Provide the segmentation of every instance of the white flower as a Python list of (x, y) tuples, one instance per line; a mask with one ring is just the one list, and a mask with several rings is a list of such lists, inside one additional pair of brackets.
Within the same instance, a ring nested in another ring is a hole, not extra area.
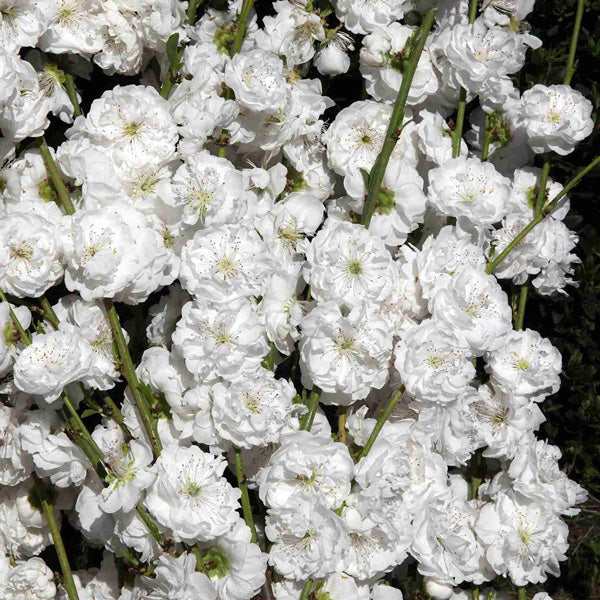
[(397, 283), (379, 307), (379, 313), (389, 324), (394, 335), (398, 335), (405, 326), (420, 322), (428, 314), (426, 301), (423, 297), (417, 266), (418, 252), (407, 243), (399, 248), (397, 258), (394, 262), (394, 266), (398, 274)]
[[(525, 167), (515, 171), (513, 175), (513, 185), (511, 193), (506, 206), (507, 214), (516, 213), (521, 214), (527, 218), (532, 219), (534, 215), (536, 202), (539, 191), (539, 187), (542, 170), (534, 167)], [(558, 207), (547, 217), (551, 219), (563, 220), (567, 214), (570, 208), (570, 202), (568, 196), (563, 196), (558, 203)], [(544, 204), (553, 200), (563, 188), (561, 184), (548, 178), (544, 199)]]
[[(117, 73), (125, 75), (135, 75), (141, 70), (144, 47), (144, 41), (141, 35), (139, 19), (132, 13), (128, 11), (121, 11), (119, 3), (112, 0), (107, 0), (102, 3), (105, 25), (101, 28), (102, 44), (102, 50), (94, 55), (93, 60), (97, 64), (109, 74)], [(140, 4), (136, 5), (141, 8)]]
[(350, 40), (345, 38), (338, 34), (337, 38), (326, 44), (317, 52), (314, 58), (313, 63), (316, 68), (321, 75), (331, 77), (342, 74), (347, 72), (350, 67), (351, 62), (348, 53), (348, 49), (353, 49), (353, 45)]
[[(366, 81), (366, 90), (374, 99), (388, 103), (394, 103), (403, 80), (405, 67), (415, 42), (417, 28), (395, 22), (384, 28), (378, 28), (363, 39), (360, 55), (360, 71)], [(411, 106), (423, 103), (427, 97), (437, 93), (440, 84), (429, 55), (429, 51), (426, 47), (421, 54), (418, 63), (407, 98), (407, 104)]]
[(207, 541), (224, 534), (231, 529), (238, 517), (237, 509), (239, 505), (240, 491), (230, 485), (222, 475), (226, 466), (225, 459), (204, 452), (196, 446), (185, 448), (171, 446), (165, 447), (153, 467), (157, 477), (147, 493), (145, 503), (160, 524), (170, 529), (176, 540), (192, 544), (198, 541)]
[(410, 3), (405, 0), (336, 0), (334, 4), (336, 15), (349, 31), (353, 33), (364, 34), (374, 31), (378, 27), (386, 27), (396, 20), (400, 19), (409, 9)]
[(570, 479), (559, 467), (558, 462), (562, 455), (558, 447), (549, 444), (542, 440), (537, 440), (531, 434), (520, 441), (513, 459), (508, 470), (508, 475), (513, 481), (513, 488), (522, 495), (534, 501), (544, 504), (550, 504), (556, 513), (571, 516), (578, 514), (579, 510), (574, 505), (584, 503), (588, 496), (587, 492), (578, 484)]
[(173, 336), (173, 347), (184, 359), (187, 367), (197, 380), (209, 383), (220, 377), (232, 381), (243, 378), (257, 371), (263, 358), (269, 351), (264, 329), (251, 300), (241, 298), (227, 305), (219, 305), (197, 300), (184, 305), (181, 319)]
[(136, 440), (126, 443), (122, 431), (113, 421), (109, 428), (98, 425), (91, 436), (105, 456), (105, 461), (110, 470), (107, 478), (108, 486), (102, 490), (99, 505), (102, 510), (111, 514), (120, 511), (131, 512), (140, 499), (142, 491), (148, 487), (154, 479), (154, 475), (147, 468), (152, 462), (152, 450), (145, 442)]
[(508, 391), (540, 402), (547, 396), (556, 392), (560, 385), (560, 375), (562, 368), (562, 360), (559, 351), (546, 339), (541, 337), (539, 333), (529, 329), (522, 331), (514, 331), (508, 334), (504, 338), (502, 347), (491, 352), (486, 357), (486, 369), (493, 383)]
[(335, 301), (318, 304), (302, 321), (302, 338), (300, 346), (300, 364), (302, 371), (302, 380), (305, 387), (311, 388), (316, 385), (322, 389), (322, 401), (333, 404), (348, 405), (367, 396), (372, 388), (381, 389), (387, 380), (392, 347), (392, 335), (383, 319), (366, 304), (357, 305), (350, 311), (341, 309)]
[[(10, 569), (3, 580), (0, 584), (4, 600), (21, 600), (28, 598), (39, 600), (53, 600), (56, 595), (56, 587), (54, 581), (54, 574), (42, 559), (37, 557), (28, 559), (26, 562), (20, 562)], [(8, 561), (8, 558), (2, 560)]]
[(185, 161), (176, 171), (167, 190), (168, 196), (164, 200), (169, 204), (183, 208), (182, 220), (187, 225), (194, 225), (198, 222), (205, 225), (239, 222), (245, 214), (246, 184), (244, 177), (228, 160), (211, 155), (206, 151), (186, 156)]
[(174, 257), (166, 247), (162, 237), (143, 214), (131, 207), (122, 205), (106, 208), (77, 212), (70, 222), (70, 226), (65, 233), (65, 253), (67, 260), (65, 282), (69, 290), (78, 292), (87, 301), (106, 297), (131, 304), (142, 302), (156, 289), (173, 281), (177, 274), (174, 268)]
[(475, 507), (464, 498), (448, 493), (443, 497), (439, 497), (428, 503), (423, 511), (417, 514), (415, 537), (411, 550), (419, 562), (418, 570), (422, 574), (458, 584), (468, 580), (481, 585), (488, 577), (482, 544), (477, 540), (474, 529), (474, 524), (477, 513)]
[(263, 20), (263, 29), (258, 31), (256, 40), (259, 47), (281, 57), (285, 57), (287, 67), (292, 68), (307, 62), (312, 58), (315, 52), (314, 45), (315, 41), (323, 42), (325, 38), (325, 32), (320, 15), (303, 10), (299, 5), (286, 2), (277, 2), (272, 5), (277, 13), (275, 17), (265, 16)]
[(518, 586), (546, 581), (547, 573), (557, 576), (559, 572), (559, 562), (566, 559), (565, 553), (568, 547), (567, 538), (568, 526), (545, 505), (532, 502), (517, 493), (503, 492), (498, 494), (494, 502), (487, 503), (481, 509), (475, 524), (475, 529), (485, 548), (487, 562), (496, 573), (504, 576), (509, 575), (513, 583)]
[(213, 401), (212, 414), (215, 428), (221, 437), (230, 441), (239, 447), (263, 446), (277, 442), (292, 413), (293, 405), (292, 401), (296, 393), (292, 383), (284, 379), (275, 379), (271, 371), (262, 368), (252, 377), (247, 377), (242, 381), (230, 384), (216, 383), (212, 388), (211, 393)]
[(86, 381), (91, 371), (94, 358), (93, 350), (89, 343), (71, 326), (70, 331), (65, 329), (45, 334), (34, 334), (30, 345), (22, 351), (14, 366), (14, 380), (16, 387), (22, 391), (39, 397), (49, 404), (58, 399), (65, 386), (76, 381)]
[(303, 269), (303, 277), (311, 287), (311, 295), (319, 301), (336, 300), (342, 302), (351, 307), (364, 302), (381, 302), (390, 292), (395, 283), (397, 275), (393, 265), (392, 257), (380, 239), (369, 232), (361, 225), (344, 222), (329, 218), (323, 227), (312, 241), (306, 252), (307, 259)]
[(413, 515), (421, 511), (425, 500), (442, 494), (447, 486), (447, 467), (442, 456), (407, 436), (406, 426), (401, 423), (395, 424), (388, 422), (384, 427), (367, 455), (360, 460), (355, 468), (355, 479), (361, 489), (361, 497), (370, 499), (373, 509), (373, 514), (378, 511), (384, 519), (388, 519), (398, 531), (399, 538), (410, 534), (409, 524)]
[(0, 14), (2, 18), (0, 22), (0, 47), (8, 52), (16, 53), (23, 47), (34, 47), (47, 25), (48, 2), (43, 1), (34, 3), (27, 0), (0, 0)]
[(280, 58), (272, 53), (258, 48), (249, 52), (237, 53), (226, 66), (224, 81), (234, 91), (236, 100), (240, 105), (254, 112), (266, 111), (272, 113), (282, 106), (286, 101), (288, 90), (283, 71), (283, 64)]
[(455, 217), (466, 217), (477, 225), (490, 225), (501, 220), (510, 191), (510, 180), (499, 174), (490, 162), (482, 162), (476, 158), (464, 158), (460, 157), (449, 160), (429, 173), (429, 200), (434, 207), (443, 214)]
[(40, 137), (49, 124), (48, 113), (52, 107), (50, 99), (46, 97), (45, 92), (40, 86), (38, 74), (33, 66), (28, 62), (17, 57), (10, 59), (12, 64), (8, 69), (8, 73), (3, 73), (3, 79), (9, 79), (7, 104), (0, 104), (0, 129), (4, 137), (16, 142), (21, 141), (28, 137)]
[[(421, 119), (417, 126), (417, 131), (419, 139), (418, 144), (419, 150), (425, 154), (427, 159), (440, 166), (451, 160), (453, 152), (452, 145), (453, 141), (452, 136), (452, 132), (441, 114), (437, 112), (433, 113), (428, 111), (422, 110), (420, 114)], [(466, 157), (468, 153), (467, 145), (461, 137), (460, 157)]]
[[(63, 86), (65, 80), (65, 76), (64, 72), (51, 62), (48, 62), (44, 55), (37, 50), (32, 50), (26, 54), (27, 60), (32, 63), (38, 72), (40, 90), (49, 99), (53, 115), (57, 116), (65, 123), (73, 123), (74, 108), (66, 90)], [(78, 93), (77, 98), (79, 102), (82, 101)]]
[[(361, 179), (360, 168), (370, 171), (382, 148), (392, 111), (392, 106), (367, 100), (356, 102), (343, 109), (337, 114), (335, 119), (323, 136), (323, 140), (327, 146), (327, 157), (329, 166), (339, 175)], [(403, 158), (416, 165), (416, 126), (412, 124), (406, 124), (392, 154), (392, 158)]]
[(86, 57), (100, 51), (103, 45), (101, 30), (104, 23), (101, 0), (56, 0), (49, 25), (39, 40), (39, 46), (42, 51), (58, 54), (67, 53), (76, 53)]
[(451, 32), (446, 51), (447, 56), (456, 72), (456, 76), (460, 83), (471, 92), (476, 93), (484, 82), (491, 77), (516, 73), (523, 65), (527, 48), (525, 36), (515, 33), (510, 27), (487, 27), (482, 19), (477, 19), (474, 24), (461, 23), (452, 25)]
[(260, 222), (258, 228), (269, 249), (276, 257), (290, 263), (298, 260), (305, 251), (308, 245), (306, 238), (314, 234), (323, 220), (324, 207), (322, 202), (309, 191), (290, 192), (282, 201), (276, 203)]
[[(113, 338), (110, 324), (103, 304), (99, 301), (85, 301), (75, 295), (68, 295), (61, 298), (53, 308), (60, 323), (59, 329), (66, 324), (75, 325), (82, 337), (88, 341), (94, 352), (93, 368), (94, 376), (93, 387), (97, 389), (110, 389), (121, 376), (117, 369), (113, 352)], [(128, 334), (123, 330), (124, 337), (128, 340)]]
[(137, 165), (150, 162), (156, 164), (174, 156), (177, 139), (177, 129), (170, 116), (168, 102), (162, 98), (156, 90), (147, 86), (128, 85), (123, 87), (117, 86), (106, 92), (99, 98), (93, 101), (84, 121), (77, 124), (71, 131), (71, 135), (84, 135), (97, 145), (112, 153), (116, 161), (122, 161), (128, 165)]
[(419, 400), (441, 403), (451, 402), (464, 392), (475, 374), (475, 369), (470, 359), (471, 353), (465, 341), (458, 336), (453, 329), (446, 324), (432, 320), (427, 320), (418, 325), (406, 330), (395, 348), (395, 366), (400, 374), (408, 392)]
[(216, 538), (213, 542), (197, 544), (201, 551), (200, 565), (199, 570), (207, 575), (215, 586), (219, 598), (223, 600), (248, 600), (257, 594), (265, 581), (265, 571), (267, 564), (268, 556), (262, 552), (257, 544), (251, 542), (251, 531), (241, 519), (229, 534)]
[[(418, 228), (419, 223), (423, 223), (426, 207), (427, 199), (423, 191), (424, 182), (414, 166), (402, 160), (395, 160), (390, 162), (384, 176), (382, 184), (369, 227), (369, 231), (374, 235), (381, 238), (387, 246), (397, 246), (405, 242), (409, 233)], [(364, 199), (366, 195), (363, 178), (346, 178), (346, 189), (350, 195), (356, 198)], [(362, 212), (364, 205), (361, 201), (358, 212)]]
[(32, 414), (28, 411), (24, 413), (7, 406), (0, 406), (0, 485), (7, 486), (13, 486), (29, 478), (32, 470), (32, 463), (22, 440), (22, 427), (19, 422)]
[(577, 143), (589, 136), (593, 129), (593, 121), (591, 117), (592, 103), (578, 91), (567, 85), (556, 85), (546, 86), (537, 84), (530, 89), (524, 92), (521, 100), (520, 115), (529, 137), (529, 144), (536, 153), (553, 151), (561, 155), (567, 155), (573, 151)]
[[(17, 77), (17, 56), (5, 49), (3, 43), (0, 47), (0, 107), (8, 103), (13, 100), (17, 92), (17, 86), (18, 82)], [(22, 0), (26, 2), (27, 0)]]
[(343, 550), (343, 571), (359, 580), (367, 580), (389, 571), (395, 566), (402, 563), (407, 556), (408, 544), (399, 544), (398, 535), (394, 527), (388, 520), (378, 518), (366, 502), (359, 502), (344, 508), (341, 516), (349, 536), (350, 542)]
[(451, 226), (447, 226), (442, 228), (436, 236), (429, 236), (425, 241), (421, 250), (416, 259), (419, 282), (422, 288), (424, 298), (429, 299), (434, 297), (438, 290), (448, 286), (453, 277), (464, 267), (470, 265), (483, 269), (486, 263), (483, 251), (471, 241), (470, 236), (462, 234), (459, 230)]
[(477, 436), (487, 447), (483, 455), (495, 458), (512, 458), (518, 449), (520, 441), (529, 433), (538, 429), (545, 419), (537, 403), (522, 397), (488, 385), (482, 385), (477, 389), (477, 394), (470, 397), (467, 401), (472, 415)]
[[(42, 512), (32, 505), (30, 498), (31, 484), (26, 481), (16, 486), (0, 486), (0, 550), (4, 556), (11, 555), (16, 559), (24, 559), (39, 554), (47, 547), (52, 544), (52, 539), (47, 522)], [(55, 508), (55, 515), (60, 527), (60, 511)]]
[(320, 501), (292, 504), (282, 509), (270, 509), (267, 515), (265, 531), (268, 538), (273, 542), (269, 555), (269, 562), (279, 574), (286, 578), (298, 580), (305, 580), (312, 577), (320, 578), (335, 571), (340, 560), (342, 549), (348, 545), (348, 538), (339, 517)]
[(244, 296), (260, 296), (267, 278), (272, 271), (273, 267), (266, 245), (250, 223), (225, 225), (214, 225), (201, 230), (183, 248), (181, 260), (180, 280), (184, 289), (199, 298), (214, 302), (228, 302)]
[(502, 336), (512, 330), (512, 313), (507, 296), (493, 275), (487, 275), (478, 268), (467, 266), (452, 278), (447, 288), (441, 289), (430, 301), (430, 308), (434, 318), (454, 330), (457, 336), (465, 340), (474, 356), (481, 356), (484, 352), (494, 350), (502, 344)]
[(333, 509), (338, 508), (350, 493), (350, 484), (353, 473), (353, 463), (346, 446), (329, 438), (322, 437), (306, 431), (300, 431), (282, 436), (280, 448), (270, 457), (269, 464), (258, 474), (259, 492), (261, 500), (269, 507), (282, 509), (300, 501), (311, 503), (318, 501)]
[[(499, 278), (512, 278), (514, 283), (522, 284), (526, 281), (528, 274), (538, 274), (541, 268), (547, 265), (547, 259), (541, 256), (540, 250), (545, 240), (549, 241), (544, 235), (547, 225), (553, 219), (546, 219), (537, 227), (533, 228), (510, 252), (494, 271), (494, 275)], [(498, 256), (522, 231), (532, 218), (518, 213), (510, 213), (502, 222), (502, 227), (492, 232), (492, 247), (494, 251), (494, 256)]]
[(177, 321), (180, 319), (182, 306), (191, 300), (189, 294), (182, 289), (178, 282), (170, 285), (168, 294), (161, 297), (160, 301), (149, 308), (148, 313), (150, 318), (148, 326), (146, 328), (146, 334), (148, 341), (151, 345), (159, 345), (170, 349), (172, 340), (171, 339), (172, 335), (175, 330)]
[(274, 273), (266, 287), (262, 300), (259, 306), (259, 313), (263, 316), (268, 337), (275, 345), (279, 352), (288, 355), (293, 352), (295, 343), (300, 339), (299, 326), (310, 305), (307, 301), (300, 300), (302, 291), (306, 284), (299, 275), (301, 268), (299, 264), (287, 273)]
[(138, 597), (150, 600), (195, 600), (199, 598), (206, 600), (216, 600), (217, 594), (215, 587), (204, 573), (196, 572), (196, 557), (191, 553), (183, 552), (177, 559), (167, 554), (163, 554), (158, 560), (158, 565), (155, 569), (154, 577), (144, 577), (142, 581), (147, 591), (144, 595)]
[(83, 484), (88, 470), (91, 466), (83, 451), (70, 440), (64, 431), (60, 431), (60, 420), (56, 412), (51, 410), (45, 411), (38, 410), (29, 412), (28, 420), (20, 426), (20, 437), (23, 450), (31, 455), (35, 466), (36, 473), (41, 477), (48, 477), (55, 486), (62, 488), (66, 488)]
[(14, 212), (0, 217), (0, 285), (4, 292), (19, 297), (38, 297), (61, 280), (64, 272), (63, 259), (58, 230), (60, 223), (52, 222), (37, 214), (22, 212)]

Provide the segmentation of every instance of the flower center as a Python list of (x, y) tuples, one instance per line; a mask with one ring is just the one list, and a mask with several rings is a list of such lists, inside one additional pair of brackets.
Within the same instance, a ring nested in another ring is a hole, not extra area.
[(350, 274), (354, 276), (358, 276), (362, 274), (363, 272), (362, 266), (360, 261), (356, 259), (353, 259), (349, 260), (347, 265), (347, 269)]
[(141, 124), (137, 121), (133, 121), (126, 125), (125, 125), (123, 129), (125, 134), (133, 139), (139, 135), (141, 128)]
[(22, 242), (18, 244), (10, 245), (10, 257), (13, 259), (30, 260), (33, 255), (33, 249), (31, 245), (27, 242)]
[(74, 19), (75, 7), (67, 5), (62, 5), (58, 10), (56, 14), (58, 22), (64, 25), (69, 25), (73, 23)]
[(238, 270), (233, 259), (228, 256), (222, 256), (219, 260), (217, 264), (217, 270), (222, 274), (224, 278), (228, 279), (236, 275)]
[(215, 344), (218, 346), (229, 343), (233, 340), (229, 331), (222, 325), (215, 328), (214, 332)]
[(350, 354), (354, 350), (356, 342), (354, 338), (344, 336), (340, 336), (336, 342), (336, 348), (341, 355), (345, 355)]
[(244, 396), (243, 403), (246, 409), (250, 412), (257, 414), (261, 412), (260, 409), (261, 408), (260, 399), (257, 395), (247, 394), (247, 392)]
[(432, 355), (426, 361), (429, 367), (433, 369), (438, 369), (442, 367), (444, 365), (445, 361), (444, 357), (440, 355)]
[(184, 487), (184, 493), (188, 495), (188, 496), (192, 498), (197, 498), (200, 494), (203, 488), (197, 483), (192, 481), (188, 481)]
[(528, 361), (524, 358), (520, 358), (515, 364), (516, 368), (521, 371), (524, 371), (528, 369), (530, 365)]

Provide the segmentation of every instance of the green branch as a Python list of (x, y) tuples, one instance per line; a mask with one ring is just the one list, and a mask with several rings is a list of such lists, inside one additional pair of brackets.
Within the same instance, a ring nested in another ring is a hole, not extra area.
[(312, 587), (313, 581), (314, 580), (310, 579), (305, 582), (300, 595), (299, 600), (307, 600), (308, 597)]
[(238, 485), (241, 492), (241, 500), (243, 516), (247, 526), (250, 528), (251, 534), (251, 543), (258, 543), (258, 540), (255, 527), (249, 495), (246, 476), (240, 448), (234, 447), (236, 474)]
[(420, 27), (416, 32), (414, 45), (409, 57), (405, 64), (401, 85), (395, 102), (383, 145), (368, 178), (369, 182), (366, 201), (361, 219), (361, 223), (368, 229), (374, 211), (376, 207), (386, 169), (393, 151), (400, 136), (405, 113), (405, 107), (408, 95), (424, 46), (433, 23), (436, 10), (431, 8), (427, 13)]
[(575, 64), (575, 60), (579, 34), (581, 28), (584, 9), (584, 0), (578, 0), (578, 2), (573, 30), (571, 40), (570, 47), (563, 84), (570, 85), (571, 81), (576, 69)]
[(300, 420), (300, 430), (310, 431), (312, 427), (314, 420), (315, 415), (319, 404), (320, 397), (320, 393), (316, 391), (312, 391), (309, 397), (308, 402), (308, 411)]
[(455, 127), (452, 139), (452, 158), (458, 158), (460, 155), (460, 151), (464, 126), (464, 122), (466, 110), (466, 102), (467, 92), (465, 88), (461, 88), (459, 96), (459, 103), (458, 107)]
[(49, 150), (48, 146), (44, 137), (42, 135), (37, 141), (46, 170), (48, 176), (59, 197), (60, 205), (65, 213), (71, 215), (75, 213), (75, 208), (73, 204), (68, 190), (64, 182), (63, 177)]
[(150, 407), (143, 394), (141, 388), (140, 383), (135, 372), (135, 367), (131, 358), (116, 309), (111, 299), (104, 299), (104, 304), (111, 327), (113, 336), (117, 349), (121, 365), (121, 371), (128, 384), (139, 412), (144, 427), (149, 439), (155, 459), (160, 455), (162, 449), (162, 445), (154, 422), (150, 413)]
[(529, 287), (529, 283), (527, 280), (521, 287), (519, 297), (518, 307), (514, 319), (514, 330), (522, 330), (523, 328), (526, 305), (528, 296)]
[(506, 257), (527, 235), (532, 230), (547, 216), (556, 210), (559, 201), (567, 194), (592, 170), (600, 163), (600, 154), (589, 164), (570, 180), (551, 202), (547, 203), (542, 209), (540, 213), (533, 218), (525, 227), (506, 247), (500, 254), (488, 263), (486, 270), (488, 274), (492, 273)]
[(231, 52), (232, 57), (240, 51), (241, 49), (246, 32), (249, 15), (254, 4), (254, 0), (243, 0), (242, 7), (236, 21), (236, 29), (234, 37), (233, 46)]
[(31, 341), (31, 337), (29, 333), (23, 328), (18, 318), (14, 312), (3, 291), (0, 288), (0, 300), (7, 303), (9, 310), (9, 314), (14, 325), (16, 330), (20, 337), (20, 341), (26, 346), (30, 345)]
[(48, 524), (62, 573), (62, 582), (68, 596), (69, 600), (79, 600), (79, 598), (73, 577), (65, 547), (55, 515), (53, 501), (51, 496), (34, 474), (34, 481), (35, 491)]
[[(467, 90), (462, 86), (459, 93), (459, 101), (455, 126), (452, 138), (452, 157), (457, 159), (460, 155), (460, 152), (466, 109)], [(473, 24), (477, 16), (478, 0), (470, 0), (469, 9), (469, 24)]]
[(77, 98), (77, 94), (74, 80), (73, 76), (69, 73), (65, 71), (65, 88), (71, 102), (73, 106), (74, 112), (74, 117), (82, 116), (83, 114)]
[(368, 454), (384, 425), (390, 416), (397, 403), (405, 390), (405, 386), (402, 384), (385, 408), (378, 420), (367, 442), (356, 458), (356, 462), (358, 462)]
[(488, 114), (486, 113), (484, 117), (484, 124), (483, 135), (482, 150), (481, 160), (484, 162), (488, 160), (491, 141), (490, 123), (490, 119)]

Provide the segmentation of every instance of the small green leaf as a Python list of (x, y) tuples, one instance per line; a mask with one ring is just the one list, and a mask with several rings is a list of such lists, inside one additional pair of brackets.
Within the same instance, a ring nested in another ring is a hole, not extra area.
[(173, 33), (168, 39), (166, 45), (166, 51), (171, 71), (175, 72), (179, 69), (180, 57), (180, 52), (178, 47), (179, 37), (179, 33)]
[(101, 413), (97, 410), (93, 409), (85, 409), (81, 415), (81, 418), (85, 418), (89, 416), (95, 415)]

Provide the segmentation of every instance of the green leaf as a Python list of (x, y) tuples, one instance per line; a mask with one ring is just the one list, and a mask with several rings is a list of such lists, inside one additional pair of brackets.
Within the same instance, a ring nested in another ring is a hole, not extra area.
[(168, 39), (166, 45), (166, 53), (168, 58), (171, 71), (175, 73), (179, 70), (181, 53), (178, 47), (179, 39), (179, 33), (173, 33)]
[(82, 414), (81, 413), (81, 418), (86, 418), (86, 417), (98, 414), (100, 414), (100, 411), (93, 409), (89, 409), (84, 410)]

